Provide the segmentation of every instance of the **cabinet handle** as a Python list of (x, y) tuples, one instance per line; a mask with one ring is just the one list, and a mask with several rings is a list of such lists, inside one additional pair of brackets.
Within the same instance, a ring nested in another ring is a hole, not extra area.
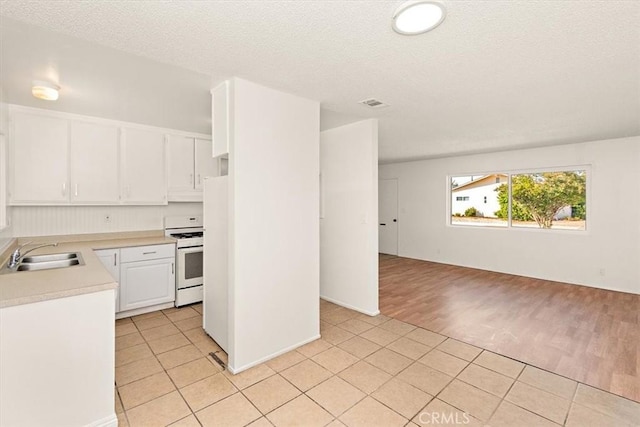
[(78, 194), (78, 185), (76, 182), (75, 187), (75, 195), (77, 198)]
[(191, 175), (190, 173), (190, 184), (193, 184), (193, 178), (194, 178), (192, 173)]
[(112, 265), (117, 266), (117, 253), (114, 253), (114, 264)]
[(198, 185), (202, 184), (201, 183), (201, 174), (198, 174)]
[(149, 252), (143, 252), (143, 255), (155, 254), (156, 252), (157, 251), (153, 251)]
[(66, 182), (62, 184), (62, 195), (66, 195)]
[(171, 263), (172, 271), (172, 276), (174, 273), (174, 263)]

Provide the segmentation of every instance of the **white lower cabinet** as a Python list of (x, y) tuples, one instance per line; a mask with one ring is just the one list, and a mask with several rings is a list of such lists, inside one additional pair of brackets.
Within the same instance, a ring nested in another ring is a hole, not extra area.
[(175, 301), (175, 245), (171, 244), (135, 247), (121, 249), (120, 277), (121, 281), (120, 310), (125, 311)]
[[(100, 260), (103, 265), (107, 270), (116, 282), (120, 284), (119, 249), (106, 249), (104, 250), (98, 250), (94, 251)], [(116, 313), (120, 311), (120, 307), (119, 303), (120, 297), (120, 289), (116, 289), (116, 294), (115, 309)]]
[(175, 263), (174, 259), (160, 259), (154, 260), (125, 263), (121, 264), (121, 278), (122, 290), (120, 302), (121, 311), (129, 310), (173, 301), (175, 300)]
[(116, 312), (123, 312), (168, 303), (175, 301), (175, 244), (163, 244), (135, 247), (130, 247), (118, 249), (96, 250), (95, 252), (105, 267), (119, 284), (119, 290), (116, 302)]

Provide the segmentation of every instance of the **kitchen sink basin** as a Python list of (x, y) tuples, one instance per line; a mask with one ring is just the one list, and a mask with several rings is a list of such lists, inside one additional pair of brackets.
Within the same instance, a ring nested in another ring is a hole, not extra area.
[(32, 271), (52, 269), (70, 267), (80, 265), (80, 260), (76, 258), (71, 259), (52, 261), (45, 261), (33, 263), (22, 263), (17, 266), (17, 271)]
[(23, 258), (21, 262), (22, 264), (29, 263), (36, 263), (54, 261), (77, 259), (79, 258), (79, 254), (74, 252), (70, 253), (65, 253), (42, 255), (36, 255), (30, 256)]
[(22, 259), (16, 268), (11, 269), (4, 267), (0, 272), (2, 274), (31, 271), (37, 271), (44, 270), (65, 268), (84, 265), (84, 261), (80, 253), (74, 252), (69, 253), (65, 253), (29, 256)]

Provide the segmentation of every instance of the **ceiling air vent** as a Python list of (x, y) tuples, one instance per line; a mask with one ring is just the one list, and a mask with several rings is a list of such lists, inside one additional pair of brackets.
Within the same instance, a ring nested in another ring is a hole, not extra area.
[(359, 103), (372, 108), (381, 108), (386, 107), (389, 105), (384, 103), (383, 102), (373, 98), (369, 98), (359, 102)]

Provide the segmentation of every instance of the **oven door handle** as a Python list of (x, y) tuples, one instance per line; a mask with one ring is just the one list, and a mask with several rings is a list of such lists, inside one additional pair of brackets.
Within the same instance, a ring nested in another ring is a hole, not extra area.
[(177, 251), (181, 253), (192, 253), (203, 252), (203, 246), (198, 246), (194, 247), (189, 247), (177, 248)]

